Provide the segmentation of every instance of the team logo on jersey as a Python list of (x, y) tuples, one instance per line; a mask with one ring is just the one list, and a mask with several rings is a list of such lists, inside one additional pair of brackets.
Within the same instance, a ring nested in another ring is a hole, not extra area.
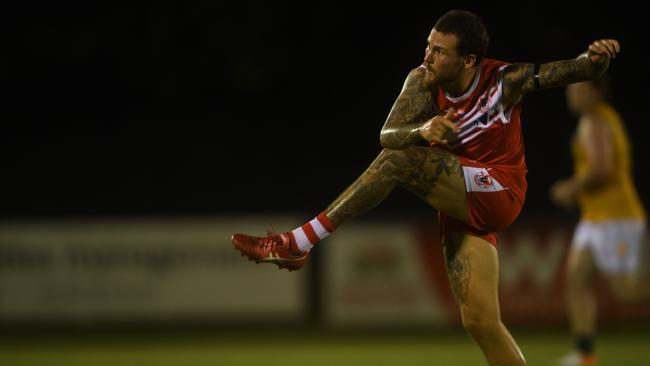
[(480, 97), (478, 101), (479, 107), (482, 112), (487, 110), (488, 108), (488, 98), (487, 93), (486, 93), (481, 96)]
[(476, 125), (480, 123), (485, 126), (488, 124), (490, 117), (490, 113), (491, 109), (489, 106), (488, 94), (486, 93), (479, 97), (478, 101), (479, 109), (480, 116), (476, 120), (474, 123)]
[(478, 173), (474, 174), (474, 182), (480, 187), (482, 187), (487, 188), (492, 186), (493, 185), (493, 181), (491, 176), (485, 171), (479, 171)]

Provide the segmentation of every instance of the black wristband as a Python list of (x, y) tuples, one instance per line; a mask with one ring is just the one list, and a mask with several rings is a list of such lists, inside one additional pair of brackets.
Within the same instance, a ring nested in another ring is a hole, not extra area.
[(533, 77), (534, 75), (534, 83), (535, 89), (539, 89), (540, 88), (539, 79), (539, 64), (534, 64)]

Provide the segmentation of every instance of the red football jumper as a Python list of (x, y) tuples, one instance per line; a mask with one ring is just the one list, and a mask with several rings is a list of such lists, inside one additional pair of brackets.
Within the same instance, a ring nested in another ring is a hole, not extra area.
[(509, 226), (518, 215), (524, 203), (527, 186), (525, 176), (527, 172), (520, 119), (521, 101), (517, 101), (511, 108), (505, 110), (502, 104), (503, 93), (502, 72), (509, 64), (504, 62), (490, 59), (483, 59), (477, 69), (477, 73), (470, 87), (463, 95), (456, 97), (447, 94), (442, 88), (438, 87), (437, 107), (443, 114), (453, 107), (456, 112), (454, 116), (455, 124), (459, 127), (458, 140), (450, 142), (447, 146), (435, 145), (459, 156), (465, 178), (468, 204), (468, 215), (466, 223), (439, 212), (443, 241), (446, 234), (455, 231), (466, 232), (480, 237), (495, 245), (497, 241), (495, 232)]

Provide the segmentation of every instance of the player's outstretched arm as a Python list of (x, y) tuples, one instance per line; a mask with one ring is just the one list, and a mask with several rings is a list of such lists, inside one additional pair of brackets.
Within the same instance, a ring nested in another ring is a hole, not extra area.
[(511, 105), (517, 102), (521, 96), (529, 92), (554, 87), (563, 86), (571, 83), (595, 79), (604, 73), (609, 65), (609, 61), (617, 56), (620, 51), (619, 42), (613, 39), (602, 39), (592, 43), (586, 51), (574, 59), (550, 62), (539, 65), (539, 70), (535, 70), (535, 65), (524, 63), (513, 64), (504, 70), (503, 78), (504, 98), (506, 105)]
[(380, 136), (381, 145), (386, 148), (395, 149), (403, 149), (417, 142), (422, 140), (420, 130), (423, 124), (429, 119), (435, 115), (434, 97), (430, 87), (427, 84), (427, 70), (422, 66), (412, 70), (407, 77), (401, 92), (393, 106), (381, 131)]

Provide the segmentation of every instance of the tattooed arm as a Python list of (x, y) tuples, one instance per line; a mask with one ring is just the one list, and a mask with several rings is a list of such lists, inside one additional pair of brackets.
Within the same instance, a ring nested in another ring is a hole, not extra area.
[(551, 62), (540, 65), (538, 73), (539, 88), (536, 87), (534, 77), (534, 64), (513, 64), (504, 70), (503, 79), (504, 106), (508, 108), (515, 104), (524, 94), (537, 90), (566, 85), (571, 83), (595, 79), (604, 73), (608, 67), (610, 59), (614, 59), (620, 50), (620, 46), (616, 40), (604, 39), (592, 43), (588, 50), (574, 59)]
[(380, 142), (383, 147), (393, 149), (403, 149), (419, 141), (423, 140), (420, 133), (421, 126), (429, 119), (435, 115), (434, 97), (427, 81), (427, 70), (422, 66), (412, 70), (407, 77), (401, 92), (393, 106), (383, 127), (380, 134)]

